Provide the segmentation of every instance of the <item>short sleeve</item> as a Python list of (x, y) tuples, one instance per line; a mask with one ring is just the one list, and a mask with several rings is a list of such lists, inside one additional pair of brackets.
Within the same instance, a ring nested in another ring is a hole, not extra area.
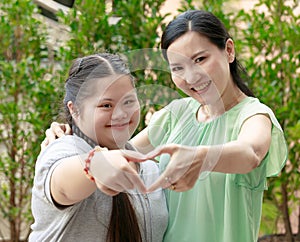
[(50, 186), (50, 182), (52, 173), (59, 163), (65, 158), (76, 155), (82, 154), (87, 152), (92, 148), (88, 144), (81, 139), (75, 136), (68, 135), (63, 137), (56, 140), (48, 146), (46, 147), (44, 151), (40, 154), (36, 163), (35, 172), (35, 186), (39, 188), (43, 193), (45, 197), (50, 204), (54, 204), (51, 195)]
[(257, 114), (263, 114), (269, 116), (272, 123), (272, 134), (271, 132), (272, 137), (270, 147), (268, 152), (262, 163), (265, 163), (266, 167), (266, 177), (275, 176), (279, 174), (286, 162), (288, 154), (288, 151), (285, 137), (282, 129), (272, 110), (268, 107), (257, 100), (259, 99), (254, 99), (252, 105), (245, 106), (242, 111), (240, 116), (243, 123), (247, 119)]

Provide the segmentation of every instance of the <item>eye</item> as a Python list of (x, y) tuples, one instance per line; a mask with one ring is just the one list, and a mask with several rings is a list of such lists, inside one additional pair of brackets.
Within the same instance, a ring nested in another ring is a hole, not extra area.
[(103, 108), (107, 108), (105, 109), (112, 108), (112, 105), (109, 103), (103, 103), (105, 104), (101, 104), (97, 107)]
[(173, 66), (175, 67), (171, 67), (171, 72), (177, 72), (183, 70), (183, 67), (179, 66)]
[(203, 61), (206, 57), (200, 56), (202, 57), (199, 57), (195, 59), (195, 63), (199, 63)]
[(130, 105), (136, 103), (137, 100), (135, 99), (129, 99), (124, 101), (124, 105)]

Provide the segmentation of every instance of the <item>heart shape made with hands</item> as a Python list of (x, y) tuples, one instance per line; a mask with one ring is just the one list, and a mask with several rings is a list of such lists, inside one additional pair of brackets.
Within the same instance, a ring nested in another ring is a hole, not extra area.
[(147, 188), (147, 192), (152, 192), (160, 188), (167, 188), (179, 192), (186, 191), (192, 188), (195, 184), (200, 174), (203, 162), (197, 158), (197, 148), (195, 147), (186, 146), (174, 144), (169, 144), (158, 147), (152, 151), (147, 154), (142, 154), (138, 152), (134, 151), (124, 152), (124, 156), (128, 161), (135, 162), (143, 162), (147, 160), (152, 160), (157, 162), (156, 157), (160, 156), (163, 154), (169, 154), (169, 161), (167, 166), (164, 171), (151, 186)]

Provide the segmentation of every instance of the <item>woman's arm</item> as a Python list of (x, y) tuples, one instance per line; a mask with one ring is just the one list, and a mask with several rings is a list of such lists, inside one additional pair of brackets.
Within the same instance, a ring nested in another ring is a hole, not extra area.
[(248, 173), (258, 166), (267, 153), (271, 142), (271, 131), (272, 125), (270, 119), (266, 116), (262, 114), (258, 114), (247, 119), (242, 126), (240, 133), (237, 140), (226, 143), (226, 144), (214, 146), (197, 146), (195, 147), (172, 144), (163, 146), (157, 149), (148, 156), (148, 159), (167, 152), (171, 157), (170, 161), (166, 169), (157, 181), (150, 187), (148, 191), (156, 190), (159, 186), (165, 188), (176, 183), (176, 191), (185, 191), (191, 189), (197, 180), (201, 172), (206, 171), (213, 171), (225, 173)]
[(130, 140), (130, 143), (140, 152), (144, 154), (146, 154), (151, 151), (155, 149), (154, 148), (151, 144), (148, 137), (148, 129), (146, 128), (143, 130)]
[(247, 173), (251, 171), (259, 165), (267, 153), (269, 149), (271, 142), (271, 134), (272, 124), (269, 118), (265, 115), (259, 114), (252, 117), (246, 120), (242, 126), (240, 133), (237, 140), (228, 143), (224, 145), (224, 148), (220, 147), (211, 147), (213, 152), (215, 148), (220, 154), (220, 158), (216, 164), (213, 170), (218, 172), (229, 173), (238, 173), (242, 174)]
[[(90, 171), (95, 179), (95, 182), (91, 181), (86, 175), (84, 171), (85, 161), (88, 156), (88, 154), (70, 157), (62, 160), (53, 171), (50, 182), (51, 195), (56, 202), (61, 205), (70, 205), (78, 202), (90, 196), (97, 188), (108, 195), (113, 196), (125, 190), (136, 188), (143, 193), (146, 193), (146, 188), (143, 183), (136, 170), (131, 166), (127, 157), (128, 154), (134, 157), (135, 155), (133, 151), (111, 150), (113, 151), (107, 151), (95, 152), (94, 156), (91, 161)], [(137, 157), (135, 161), (139, 161)]]

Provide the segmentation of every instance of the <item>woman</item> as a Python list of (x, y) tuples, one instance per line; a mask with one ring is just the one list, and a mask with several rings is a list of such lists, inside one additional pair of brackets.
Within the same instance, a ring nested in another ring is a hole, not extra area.
[[(138, 191), (146, 192), (145, 185), (153, 183), (159, 173), (157, 165), (152, 161), (148, 161), (141, 163), (128, 162), (125, 153), (115, 149), (133, 149), (128, 141), (138, 125), (140, 109), (132, 77), (124, 62), (117, 55), (105, 54), (99, 54), (77, 59), (72, 66), (65, 84), (66, 88), (64, 102), (67, 120), (74, 135), (69, 135), (58, 139), (42, 151), (37, 160), (32, 195), (32, 212), (35, 219), (29, 241), (161, 241), (167, 225), (167, 210), (163, 190), (159, 189), (152, 193), (142, 194)], [(93, 148), (99, 145), (108, 149)]]
[[(249, 89), (245, 83), (246, 74), (237, 61), (233, 40), (220, 20), (208, 12), (197, 10), (185, 12), (169, 23), (164, 32), (161, 41), (161, 45), (164, 57), (169, 64), (172, 78), (177, 87), (186, 93), (190, 97), (172, 101), (168, 106), (154, 114), (147, 128), (132, 139), (132, 143), (140, 151), (144, 153), (151, 152), (145, 157), (150, 158), (160, 155), (160, 166), (162, 174), (148, 190), (150, 192), (160, 187), (167, 188), (166, 193), (169, 212), (169, 222), (167, 230), (164, 236), (164, 241), (239, 242), (257, 242), (261, 216), (263, 193), (267, 186), (267, 177), (279, 174), (287, 159), (287, 148), (282, 130), (272, 110), (258, 100)], [(60, 127), (54, 125), (53, 132)]]
[[(257, 242), (261, 215), (263, 192), (266, 188), (266, 177), (278, 174), (283, 166), (287, 156), (287, 148), (281, 128), (272, 111), (258, 100), (247, 87), (243, 81), (241, 69), (235, 56), (234, 42), (223, 25), (213, 14), (203, 11), (194, 10), (186, 12), (179, 16), (168, 25), (163, 34), (161, 44), (164, 56), (169, 65), (174, 83), (190, 97), (175, 101), (160, 111), (154, 114), (146, 131), (134, 138), (134, 144), (137, 148), (166, 145), (156, 151), (153, 156), (165, 153), (171, 154), (171, 161), (163, 155), (160, 160), (160, 165), (163, 172), (161, 176), (149, 190), (171, 186), (175, 191), (168, 191), (167, 196), (169, 215), (169, 223), (167, 231), (163, 241), (187, 241), (221, 242)], [(156, 132), (158, 126), (162, 132)]]

